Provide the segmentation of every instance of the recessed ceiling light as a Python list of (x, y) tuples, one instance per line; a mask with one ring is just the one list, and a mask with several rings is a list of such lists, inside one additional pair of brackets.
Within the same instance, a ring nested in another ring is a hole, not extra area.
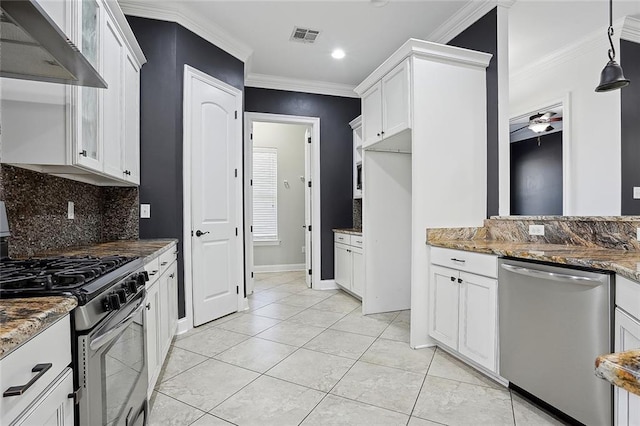
[(345, 52), (341, 49), (335, 49), (331, 54), (331, 56), (335, 59), (341, 59), (345, 57)]

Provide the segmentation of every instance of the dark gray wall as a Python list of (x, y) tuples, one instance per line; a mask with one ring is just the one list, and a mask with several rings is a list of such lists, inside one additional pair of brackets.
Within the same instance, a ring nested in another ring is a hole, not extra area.
[(499, 211), (499, 155), (498, 126), (498, 66), (497, 37), (497, 8), (494, 8), (448, 43), (450, 45), (488, 53), (493, 55), (486, 73), (487, 97), (487, 217), (497, 215)]
[(562, 215), (563, 197), (562, 131), (516, 142), (510, 144), (510, 211), (512, 215)]
[(184, 317), (183, 249), (182, 178), (182, 133), (183, 75), (184, 63), (192, 66), (224, 82), (242, 90), (244, 82), (244, 63), (177, 24), (138, 17), (126, 17), (148, 61), (143, 67), (141, 73), (141, 170), (140, 203), (151, 203), (151, 219), (140, 219), (140, 238), (154, 238), (169, 237), (179, 239), (178, 267), (179, 271), (179, 316)]
[(621, 187), (621, 215), (640, 215), (640, 200), (633, 199), (633, 186), (640, 186), (640, 44), (621, 39), (620, 48), (621, 53), (620, 63), (623, 68), (625, 77), (630, 80), (631, 84), (621, 90)]
[(321, 279), (332, 279), (334, 275), (333, 237), (332, 228), (352, 227), (353, 217), (352, 182), (352, 131), (348, 123), (360, 114), (360, 99), (266, 89), (246, 87), (245, 92), (245, 112), (269, 113), (289, 115), (319, 117), (320, 121), (321, 231)]

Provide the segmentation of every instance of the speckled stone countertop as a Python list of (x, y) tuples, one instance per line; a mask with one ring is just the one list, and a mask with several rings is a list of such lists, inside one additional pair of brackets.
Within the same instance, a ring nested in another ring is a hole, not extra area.
[(640, 349), (611, 354), (599, 356), (596, 360), (596, 375), (629, 392), (640, 396)]
[(53, 296), (47, 297), (4, 299), (0, 300), (0, 359), (57, 321), (77, 306), (77, 302), (74, 296)]
[(543, 261), (554, 263), (612, 271), (631, 280), (640, 281), (640, 252), (634, 251), (554, 244), (536, 243), (524, 243), (487, 240), (439, 240), (427, 242), (432, 246), (505, 256)]
[(332, 232), (341, 233), (362, 236), (362, 228), (337, 228), (332, 230), (334, 231)]
[(88, 255), (97, 257), (101, 257), (113, 255), (130, 256), (137, 256), (142, 258), (146, 261), (150, 260), (160, 255), (169, 249), (173, 243), (177, 243), (177, 239), (147, 239), (143, 240), (120, 240), (97, 244), (44, 252), (39, 253), (37, 257), (48, 256), (84, 256)]

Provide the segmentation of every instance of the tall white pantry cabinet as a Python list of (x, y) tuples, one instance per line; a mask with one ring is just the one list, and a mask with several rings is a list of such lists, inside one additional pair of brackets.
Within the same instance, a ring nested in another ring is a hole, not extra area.
[(429, 251), (426, 242), (426, 228), (481, 226), (486, 214), (486, 68), (492, 58), (489, 54), (410, 38), (354, 90), (362, 97), (363, 153), (363, 180), (368, 183), (363, 187), (363, 217), (365, 280), (363, 314), (400, 310), (411, 308), (411, 347), (420, 347), (431, 343), (428, 336), (428, 301)]

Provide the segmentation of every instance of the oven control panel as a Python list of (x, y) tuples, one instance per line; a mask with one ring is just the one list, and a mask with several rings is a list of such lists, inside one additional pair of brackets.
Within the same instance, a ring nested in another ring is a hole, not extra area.
[(145, 271), (132, 274), (125, 279), (122, 283), (115, 286), (113, 288), (108, 294), (103, 297), (101, 304), (104, 312), (108, 312), (117, 310), (139, 292), (140, 287), (144, 287), (146, 281), (148, 281), (148, 276), (146, 271)]

